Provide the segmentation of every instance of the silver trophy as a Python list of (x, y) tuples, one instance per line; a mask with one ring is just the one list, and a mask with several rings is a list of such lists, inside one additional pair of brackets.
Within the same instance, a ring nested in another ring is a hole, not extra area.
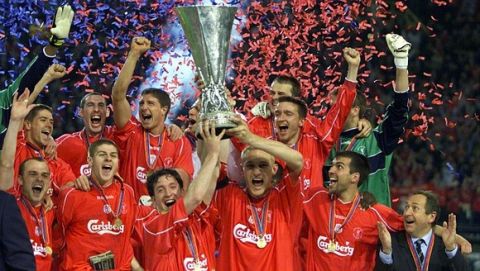
[(188, 41), (197, 70), (205, 85), (201, 95), (201, 101), (200, 118), (205, 119), (214, 120), (217, 128), (217, 135), (223, 129), (231, 128), (237, 126), (229, 120), (234, 114), (231, 107), (228, 102), (224, 86), (225, 73), (231, 32), (234, 16), (236, 12), (236, 7), (216, 6), (191, 6), (187, 7), (177, 7), (176, 10), (186, 37)]

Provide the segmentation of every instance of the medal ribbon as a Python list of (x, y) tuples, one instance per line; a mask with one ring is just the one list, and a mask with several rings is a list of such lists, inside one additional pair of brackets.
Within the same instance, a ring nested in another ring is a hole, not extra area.
[[(86, 130), (86, 128), (84, 128), (82, 133), (84, 138), (85, 143), (87, 147), (87, 152), (91, 144), (89, 140), (89, 136)], [(102, 128), (102, 132), (100, 134), (100, 138), (98, 139), (102, 139), (103, 138), (104, 128)]]
[[(350, 142), (344, 151), (351, 151), (355, 144), (357, 140), (357, 138), (353, 137), (355, 138), (352, 138)], [(337, 142), (336, 146), (336, 150), (337, 152), (341, 151), (341, 137)]]
[(430, 260), (434, 245), (434, 242), (435, 236), (432, 235), (429, 243), (427, 247), (427, 252), (422, 266), (418, 257), (418, 254), (417, 254), (410, 236), (406, 233), (405, 233), (410, 252), (413, 257), (416, 268), (417, 271), (428, 271), (428, 265)]
[(186, 238), (189, 249), (191, 253), (194, 258), (196, 263), (200, 262), (199, 261), (198, 251), (198, 247), (196, 243), (195, 237), (192, 230), (191, 230), (190, 226), (187, 226), (184, 232), (184, 234)]
[(275, 126), (275, 119), (273, 116), (271, 119), (270, 126), (271, 124), (272, 136), (272, 140), (276, 140), (277, 139), (276, 135)]
[(115, 219), (119, 218), (122, 210), (124, 199), (124, 185), (122, 181), (120, 181), (121, 186), (120, 199), (117, 207), (117, 211), (115, 213), (108, 201), (102, 187), (100, 186), (94, 181), (90, 178), (90, 183), (98, 190), (103, 202), (107, 205), (108, 205), (111, 210), (112, 214), (113, 215)]
[(45, 210), (43, 206), (43, 204), (40, 208), (40, 219), (37, 215), (33, 207), (29, 201), (22, 195), (21, 195), (20, 199), (22, 203), (26, 208), (30, 214), (32, 217), (33, 215), (36, 224), (39, 228), (41, 232), (40, 233), (42, 238), (42, 242), (44, 246), (47, 246), (49, 241), (49, 236), (46, 217), (45, 214)]
[(254, 205), (250, 202), (250, 206), (254, 217), (255, 225), (257, 233), (258, 234), (263, 237), (266, 231), (266, 227), (267, 225), (266, 221), (269, 203), (269, 196), (268, 194), (267, 198), (263, 204), (261, 218), (259, 215)]
[[(146, 131), (144, 131), (145, 145), (146, 161), (148, 166), (151, 170), (155, 169), (156, 164), (159, 157), (162, 149), (162, 145), (164, 140), (164, 135), (165, 131), (163, 131), (159, 138), (158, 146), (159, 148), (158, 154), (156, 154), (156, 157), (152, 164), (151, 162), (150, 164), (150, 133)], [(164, 166), (163, 164), (163, 160), (162, 162), (162, 166)]]
[(331, 200), (330, 206), (329, 223), (329, 229), (331, 236), (331, 241), (334, 241), (336, 233), (340, 231), (352, 218), (354, 213), (358, 206), (361, 198), (358, 193), (357, 193), (354, 198), (353, 203), (346, 217), (343, 222), (338, 229), (335, 229), (335, 205), (336, 199)]
[(43, 150), (39, 149), (35, 146), (29, 142), (27, 140), (26, 144), (29, 148), (33, 149), (37, 154), (38, 152), (38, 158), (43, 159), (45, 159), (45, 154), (44, 156)]

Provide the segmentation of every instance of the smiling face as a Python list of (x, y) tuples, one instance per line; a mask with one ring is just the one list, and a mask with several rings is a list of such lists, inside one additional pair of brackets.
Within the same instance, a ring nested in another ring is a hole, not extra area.
[(34, 206), (39, 206), (42, 202), (46, 193), (50, 186), (50, 171), (48, 166), (45, 161), (40, 161), (31, 159), (24, 162), (23, 166), (23, 170), (19, 176), (19, 182), (22, 187), (22, 193), (30, 202)]
[(289, 102), (280, 102), (276, 107), (274, 112), (275, 122), (275, 127), (277, 131), (278, 140), (283, 143), (288, 145), (292, 145), (296, 143), (298, 139), (300, 133), (301, 127), (303, 124), (304, 120), (300, 118), (298, 107), (296, 104)]
[(151, 94), (143, 94), (139, 103), (140, 109), (139, 114), (140, 120), (144, 129), (148, 130), (154, 134), (159, 134), (163, 130), (165, 118), (168, 111), (168, 106), (162, 106), (157, 98)]
[(117, 148), (112, 144), (102, 144), (97, 146), (93, 154), (88, 157), (88, 162), (91, 169), (91, 176), (96, 182), (102, 186), (107, 186), (112, 182), (114, 177), (118, 170), (119, 154)]
[(256, 198), (260, 198), (264, 196), (269, 192), (273, 185), (273, 178), (277, 170), (277, 166), (273, 156), (263, 151), (256, 149), (247, 149), (242, 158), (242, 164), (243, 172), (246, 183), (248, 193), (251, 197)]
[(183, 191), (178, 182), (172, 175), (167, 174), (159, 177), (157, 181), (154, 185), (154, 193), (153, 200), (156, 208), (161, 211), (168, 211), (172, 205), (174, 205), (180, 196), (181, 197), (183, 195)]
[(40, 148), (44, 146), (49, 142), (53, 129), (53, 118), (52, 114), (49, 110), (45, 109), (41, 109), (36, 112), (34, 117), (30, 120), (25, 120), (24, 128), (26, 133), (26, 137), (27, 141), (31, 143)]
[(408, 198), (403, 214), (405, 231), (415, 238), (419, 238), (425, 235), (431, 229), (434, 222), (438, 213), (432, 212), (429, 214), (427, 214), (426, 206), (427, 198), (425, 195), (418, 194), (414, 194)]
[(357, 172), (351, 172), (350, 163), (352, 159), (345, 157), (338, 157), (333, 160), (332, 165), (328, 173), (329, 173), (330, 182), (328, 188), (330, 194), (334, 194), (340, 196), (353, 188), (356, 188), (360, 177), (360, 174)]
[(89, 135), (97, 135), (101, 133), (104, 129), (107, 116), (107, 107), (106, 102), (104, 97), (100, 95), (91, 95), (87, 97), (86, 96), (83, 106), (80, 111), (80, 115), (83, 119), (84, 126)]

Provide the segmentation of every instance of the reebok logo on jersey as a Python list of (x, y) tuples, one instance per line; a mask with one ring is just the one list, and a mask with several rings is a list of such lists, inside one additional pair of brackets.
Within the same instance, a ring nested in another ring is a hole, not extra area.
[[(242, 224), (236, 224), (233, 230), (233, 233), (234, 237), (244, 243), (249, 243), (256, 244), (259, 239), (258, 235), (257, 235), (246, 226)], [(271, 242), (272, 238), (272, 234), (265, 234), (265, 239), (267, 243), (267, 244)]]
[[(192, 257), (186, 257), (183, 262), (183, 263), (185, 270), (194, 270), (196, 271), (195, 266), (195, 259)], [(199, 270), (202, 271), (208, 271), (208, 264), (207, 259), (204, 254), (202, 254), (199, 260), (200, 268)]]
[(34, 242), (34, 240), (30, 239), (31, 242), (34, 255), (35, 256), (47, 257), (47, 252), (46, 254), (45, 247), (41, 244), (37, 244), (39, 243)]
[(137, 180), (144, 184), (145, 184), (147, 179), (147, 175), (145, 169), (146, 168), (141, 167), (137, 167), (136, 172), (136, 176)]
[(114, 225), (109, 221), (107, 223), (101, 222), (100, 223), (98, 219), (93, 219), (88, 222), (87, 227), (88, 231), (92, 233), (95, 233), (100, 235), (109, 234), (114, 235), (118, 235), (124, 232), (125, 228), (124, 224), (123, 226), (118, 227)]
[(328, 244), (329, 242), (327, 237), (323, 236), (320, 235), (317, 240), (317, 245), (319, 249), (326, 253), (333, 253), (339, 256), (352, 256), (354, 252), (354, 248), (349, 246), (349, 241), (348, 243), (347, 241), (345, 246), (341, 246), (338, 242), (339, 241), (335, 241), (336, 247), (335, 251), (331, 252), (328, 251)]

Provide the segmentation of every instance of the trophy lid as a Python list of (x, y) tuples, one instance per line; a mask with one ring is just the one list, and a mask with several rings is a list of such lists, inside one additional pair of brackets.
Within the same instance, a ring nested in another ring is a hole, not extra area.
[(230, 40), (230, 36), (233, 24), (233, 20), (237, 9), (236, 7), (220, 6), (188, 6), (184, 7), (177, 7), (176, 11), (190, 47), (195, 64), (206, 85), (215, 84), (224, 85), (225, 73)]

